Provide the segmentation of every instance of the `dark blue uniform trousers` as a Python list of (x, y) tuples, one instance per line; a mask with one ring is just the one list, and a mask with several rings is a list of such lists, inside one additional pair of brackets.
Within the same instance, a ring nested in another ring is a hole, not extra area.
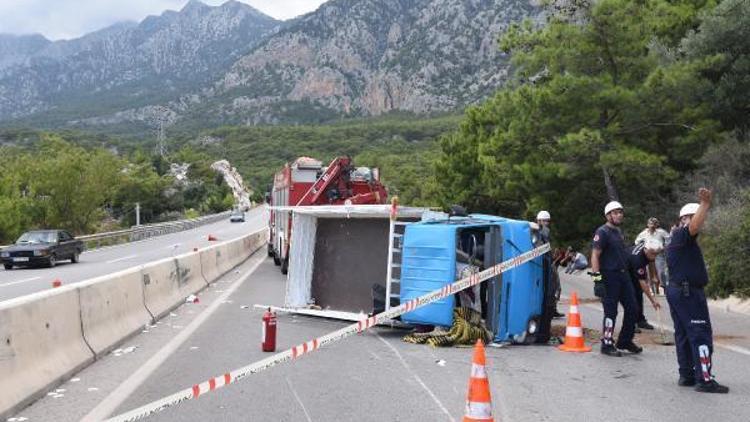
[(613, 337), (618, 308), (618, 302), (622, 304), (624, 311), (623, 322), (617, 342), (618, 345), (626, 345), (632, 342), (636, 323), (637, 307), (633, 285), (629, 272), (611, 271), (601, 270), (604, 281), (606, 292), (602, 301), (604, 312), (602, 343), (604, 345), (614, 345)]
[(702, 288), (689, 288), (689, 296), (684, 296), (681, 286), (677, 283), (671, 283), (666, 290), (667, 300), (670, 306), (670, 312), (674, 323), (676, 350), (680, 376), (687, 378), (694, 377), (697, 382), (707, 382), (711, 380), (711, 356), (713, 352), (712, 331), (706, 297)]

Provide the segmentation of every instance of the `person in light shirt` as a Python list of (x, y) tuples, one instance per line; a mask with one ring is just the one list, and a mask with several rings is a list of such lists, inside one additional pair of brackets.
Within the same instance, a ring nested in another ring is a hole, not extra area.
[[(647, 243), (651, 245), (656, 245), (660, 250), (664, 250), (669, 242), (669, 233), (660, 227), (660, 222), (656, 217), (650, 217), (647, 223), (647, 227), (636, 237), (634, 244)], [(651, 289), (654, 294), (658, 295), (660, 291), (660, 286), (666, 288), (667, 282), (667, 266), (664, 252), (656, 256), (655, 264), (656, 272), (649, 271), (649, 278)]]

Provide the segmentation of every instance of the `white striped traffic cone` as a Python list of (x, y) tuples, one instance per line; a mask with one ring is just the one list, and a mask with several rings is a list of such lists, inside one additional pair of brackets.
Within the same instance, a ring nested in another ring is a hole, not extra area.
[(485, 367), (486, 361), (484, 348), (482, 340), (478, 339), (475, 346), (468, 392), (465, 414), (462, 422), (494, 422), (492, 415), (492, 405), (488, 379)]

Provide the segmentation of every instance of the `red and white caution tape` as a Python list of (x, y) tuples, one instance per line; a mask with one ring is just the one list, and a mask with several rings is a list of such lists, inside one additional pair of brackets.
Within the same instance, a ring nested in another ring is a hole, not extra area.
[(325, 345), (339, 341), (353, 334), (360, 333), (376, 325), (386, 322), (403, 314), (414, 310), (475, 285), (525, 263), (542, 255), (550, 250), (550, 244), (545, 244), (523, 254), (419, 297), (408, 301), (390, 309), (313, 340), (303, 343), (259, 361), (216, 377), (130, 411), (106, 420), (110, 422), (119, 422), (134, 421), (142, 419), (187, 400), (197, 398), (205, 394), (240, 380), (248, 376), (265, 370), (287, 361), (293, 360), (312, 352)]

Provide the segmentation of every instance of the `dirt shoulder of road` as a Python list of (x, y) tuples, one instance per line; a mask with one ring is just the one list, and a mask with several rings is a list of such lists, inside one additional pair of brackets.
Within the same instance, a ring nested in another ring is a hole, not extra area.
[[(744, 299), (734, 296), (730, 296), (729, 298), (723, 299), (708, 299), (708, 305), (712, 307), (726, 312), (730, 312), (742, 314), (750, 316), (750, 299)], [(585, 279), (589, 277), (585, 274), (587, 270), (581, 270), (567, 276)]]

